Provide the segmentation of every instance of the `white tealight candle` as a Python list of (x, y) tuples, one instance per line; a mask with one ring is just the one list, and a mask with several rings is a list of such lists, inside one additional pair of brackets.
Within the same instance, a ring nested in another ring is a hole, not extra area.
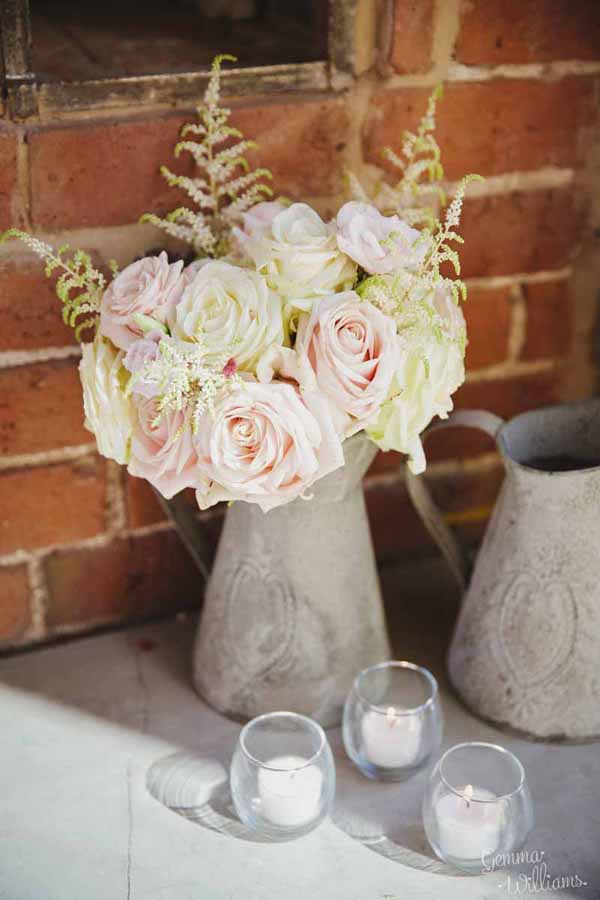
[(435, 810), (438, 824), (440, 849), (449, 858), (481, 861), (483, 855), (493, 853), (499, 845), (502, 821), (501, 804), (472, 801), (491, 801), (497, 799), (496, 794), (488, 790), (468, 784), (457, 793), (447, 793), (436, 803)]
[(258, 774), (258, 790), (262, 815), (272, 823), (284, 827), (298, 827), (311, 821), (319, 815), (323, 777), (319, 767), (307, 763), (306, 759), (298, 756), (288, 755), (273, 758), (265, 764), (271, 768), (262, 767)]
[(364, 754), (371, 764), (385, 768), (398, 768), (412, 765), (416, 762), (420, 749), (422, 725), (419, 717), (413, 714), (403, 715), (400, 709), (389, 707), (386, 713), (375, 710), (368, 711), (362, 718), (361, 727)]

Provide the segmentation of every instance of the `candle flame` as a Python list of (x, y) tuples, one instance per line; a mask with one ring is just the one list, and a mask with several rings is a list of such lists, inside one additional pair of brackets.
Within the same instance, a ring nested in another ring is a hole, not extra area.
[(396, 724), (397, 718), (396, 713), (394, 707), (388, 707), (386, 713), (386, 720), (389, 727), (392, 728)]
[(474, 789), (471, 784), (467, 784), (464, 789), (463, 794), (464, 799), (466, 804), (469, 808), (470, 802), (473, 798), (474, 793)]

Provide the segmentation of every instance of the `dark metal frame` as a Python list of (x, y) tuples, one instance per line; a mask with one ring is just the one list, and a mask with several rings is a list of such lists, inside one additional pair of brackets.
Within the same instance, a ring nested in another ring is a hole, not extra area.
[[(2, 62), (2, 98), (9, 118), (18, 121), (39, 117), (45, 119), (85, 112), (97, 113), (134, 105), (139, 109), (160, 106), (191, 106), (202, 94), (207, 82), (206, 72), (130, 77), (118, 77), (77, 82), (39, 83), (32, 68), (29, 0), (0, 0), (0, 18)], [(297, 64), (228, 69), (223, 76), (223, 92), (227, 97), (300, 91), (323, 91), (342, 89), (353, 75), (353, 21), (358, 0), (329, 0), (328, 60)]]

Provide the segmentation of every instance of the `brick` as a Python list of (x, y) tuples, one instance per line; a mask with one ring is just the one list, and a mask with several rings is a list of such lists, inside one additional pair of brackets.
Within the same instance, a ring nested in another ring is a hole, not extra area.
[(342, 182), (343, 168), (340, 156), (345, 147), (349, 123), (343, 102), (335, 99), (263, 104), (237, 109), (233, 118), (236, 126), (259, 143), (259, 149), (247, 155), (253, 166), (259, 165), (269, 167), (273, 174), (273, 188), (277, 194), (283, 194), (296, 201), (339, 192)]
[(570, 296), (568, 282), (558, 281), (523, 284), (523, 291), (526, 307), (526, 334), (521, 353), (522, 359), (534, 359), (556, 357), (563, 357), (569, 350), (573, 328), (573, 320), (572, 297)]
[(507, 194), (468, 198), (465, 202), (459, 230), (465, 241), (460, 250), (462, 277), (490, 276), (558, 269), (568, 264), (576, 252), (584, 219), (584, 214), (572, 189), (548, 189), (528, 192), (517, 191)]
[(0, 647), (5, 647), (18, 642), (22, 638), (30, 623), (30, 611), (28, 582), (26, 569), (22, 566), (11, 566), (9, 567), (0, 567)]
[[(126, 500), (127, 518), (130, 528), (144, 527), (166, 521), (167, 517), (162, 508), (150, 484), (145, 479), (127, 475), (126, 484)], [(188, 505), (193, 511), (198, 512), (198, 508), (195, 498), (195, 492), (192, 488), (186, 489), (184, 495)]]
[(75, 343), (73, 330), (63, 323), (61, 305), (55, 293), (54, 284), (45, 277), (43, 264), (39, 261), (17, 256), (0, 264), (0, 351), (17, 350), (30, 350), (48, 347), (59, 347)]
[[(495, 413), (507, 420), (521, 412), (558, 402), (560, 398), (560, 371), (548, 372), (490, 380), (477, 381), (464, 384), (455, 395), (455, 409), (484, 409)], [(493, 451), (496, 447), (493, 440), (477, 430), (460, 427), (432, 433), (426, 444), (426, 453), (428, 461), (466, 458)]]
[[(366, 497), (369, 519), (377, 558), (381, 563), (401, 558), (408, 553), (420, 552), (433, 546), (433, 542), (408, 496), (403, 478), (392, 484), (379, 485), (375, 483), (367, 486)], [(457, 526), (459, 539), (471, 542), (479, 539), (493, 506), (503, 478), (503, 468), (500, 463), (488, 470), (467, 472), (459, 470), (446, 474), (426, 474), (427, 483), (433, 497), (449, 524)]]
[(17, 163), (18, 141), (17, 133), (0, 124), (0, 230), (19, 224), (17, 212), (18, 206), (18, 182)]
[(86, 444), (93, 441), (93, 436), (83, 426), (84, 418), (81, 387), (77, 360), (65, 360), (12, 368), (0, 371), (0, 455), (13, 455), (40, 452), (66, 446)]
[(390, 57), (390, 63), (394, 70), (401, 74), (424, 72), (430, 69), (433, 33), (433, 0), (395, 0), (393, 15), (393, 30)]
[(105, 468), (103, 460), (93, 457), (87, 457), (70, 463), (3, 472), (0, 476), (0, 554), (7, 554), (22, 549), (34, 549), (91, 537), (105, 531)]
[(131, 476), (127, 476), (126, 487), (126, 504), (128, 524), (132, 527), (142, 527), (165, 521), (167, 517), (163, 511), (149, 483), (144, 479)]
[[(552, 82), (504, 79), (446, 85), (444, 97), (438, 105), (436, 134), (442, 153), (442, 160), (447, 178), (456, 179), (471, 171), (485, 176), (514, 171), (531, 171), (543, 166), (571, 167), (580, 162), (586, 143), (580, 139), (580, 131), (588, 125), (595, 109), (593, 98), (593, 78), (571, 77)], [(368, 159), (395, 175), (392, 164), (381, 159), (381, 148), (388, 146), (400, 153), (403, 129), (414, 130), (425, 110), (430, 88), (404, 88), (380, 93), (376, 98), (372, 116), (365, 128), (365, 151)]]
[(201, 598), (203, 589), (202, 579), (176, 534), (170, 530), (137, 538), (119, 539), (102, 548), (56, 551), (46, 560), (49, 591), (48, 627), (52, 629), (67, 625), (86, 625), (96, 621), (136, 619), (197, 607)]
[(489, 366), (504, 361), (508, 353), (512, 318), (510, 288), (486, 289), (471, 286), (468, 291), (468, 298), (462, 307), (467, 322), (468, 340), (466, 355), (466, 365), (468, 370)]
[[(159, 173), (159, 164), (166, 164), (179, 174), (193, 174), (191, 160), (186, 153), (176, 160), (173, 151), (182, 123), (193, 120), (193, 113), (182, 117), (178, 114), (149, 119), (90, 123), (32, 131), (30, 135), (32, 218), (34, 225), (51, 229), (90, 226), (111, 226), (136, 222), (144, 212), (153, 211), (161, 214), (180, 205), (187, 196), (169, 187)], [(277, 191), (295, 197), (330, 193), (338, 184), (340, 168), (338, 157), (343, 144), (346, 118), (342, 101), (330, 99), (299, 102), (268, 102), (238, 107), (233, 118), (234, 123), (262, 145), (258, 155), (249, 153), (249, 158), (273, 169)]]
[(595, 0), (488, 0), (473, 0), (462, 4), (462, 15), (455, 53), (457, 61), (469, 65), (497, 65), (515, 63), (549, 62), (555, 60), (596, 60), (600, 54), (600, 7)]

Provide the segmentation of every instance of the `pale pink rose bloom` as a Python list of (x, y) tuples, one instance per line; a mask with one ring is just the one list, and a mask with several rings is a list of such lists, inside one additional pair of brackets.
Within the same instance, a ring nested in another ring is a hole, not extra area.
[(242, 228), (232, 228), (232, 235), (235, 251), (244, 254), (245, 244), (248, 239), (262, 236), (269, 228), (275, 217), (288, 207), (280, 201), (265, 201), (256, 204), (247, 212), (242, 214)]
[(197, 273), (206, 263), (210, 261), (210, 258), (203, 258), (194, 260), (183, 269), (182, 275), (186, 282), (186, 286), (192, 282)]
[(387, 398), (398, 362), (398, 342), (395, 322), (353, 291), (328, 296), (315, 305), (310, 316), (301, 316), (295, 349), (298, 362), (299, 381), (304, 388), (312, 386), (305, 378), (308, 366), (314, 375), (314, 387), (328, 399), (335, 411), (336, 428), (346, 437), (358, 431), (376, 415)]
[(383, 274), (403, 268), (410, 269), (417, 267), (423, 260), (431, 242), (417, 230), (411, 227), (396, 215), (385, 217), (374, 206), (362, 202), (352, 201), (345, 204), (338, 213), (336, 221), (338, 248), (362, 267), (368, 274)]
[(134, 424), (131, 445), (131, 454), (128, 470), (130, 474), (148, 480), (167, 500), (186, 487), (198, 487), (202, 480), (202, 475), (198, 467), (197, 455), (193, 445), (191, 427), (186, 423), (183, 412), (168, 411), (163, 414), (158, 424), (154, 424), (157, 413), (156, 400), (133, 394)]
[(277, 200), (275, 201), (264, 201), (256, 204), (247, 212), (242, 215), (243, 225), (243, 230), (248, 234), (253, 234), (259, 231), (263, 231), (267, 230), (276, 216), (287, 208), (287, 204)]
[(200, 424), (194, 439), (200, 466), (206, 480), (198, 489), (196, 495), (199, 508), (205, 509), (220, 501), (242, 500), (257, 503), (265, 512), (304, 494), (315, 481), (344, 464), (342, 445), (333, 425), (328, 405), (324, 398), (308, 393), (302, 395), (295, 386), (280, 382), (264, 385), (251, 379), (224, 391), (216, 405), (214, 415), (207, 414)]
[[(129, 347), (122, 362), (124, 366), (132, 375), (139, 375), (152, 362), (156, 360), (159, 354), (159, 344), (161, 339), (165, 339), (165, 335), (159, 331), (154, 331), (145, 336), (134, 341)], [(156, 397), (159, 392), (158, 384), (146, 381), (139, 377), (133, 380), (131, 388), (132, 393), (137, 393), (147, 397)]]
[(151, 317), (159, 324), (165, 324), (169, 312), (178, 302), (187, 283), (182, 277), (183, 261), (169, 264), (167, 254), (163, 252), (157, 257), (146, 257), (126, 267), (113, 281), (104, 293), (101, 303), (100, 333), (109, 338), (116, 347), (127, 350), (133, 342), (143, 335), (144, 330), (135, 316)]

